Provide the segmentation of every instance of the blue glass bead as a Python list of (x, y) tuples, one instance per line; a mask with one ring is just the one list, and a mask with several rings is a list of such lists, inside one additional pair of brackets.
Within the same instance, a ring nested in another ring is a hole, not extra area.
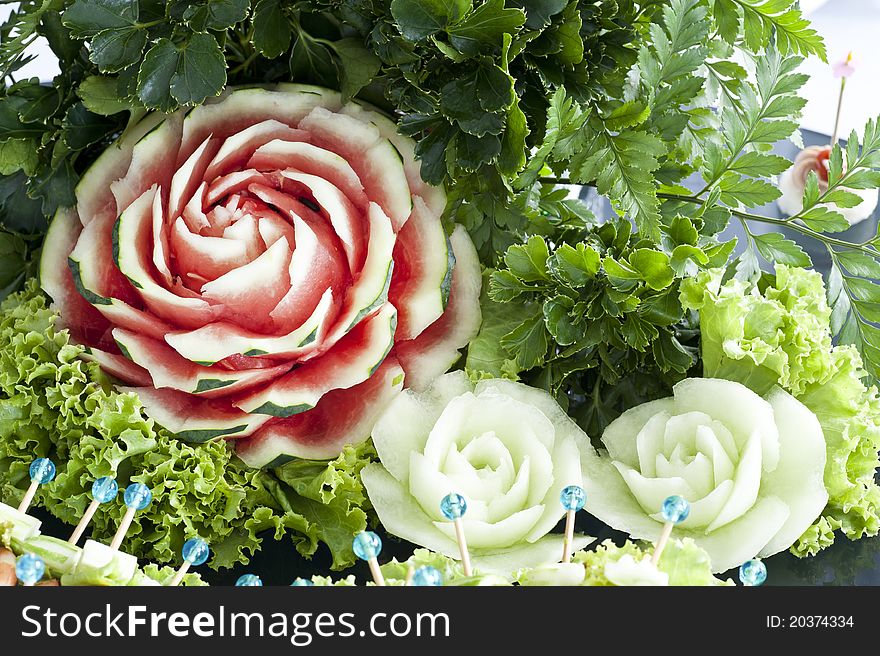
[(296, 578), (290, 585), (294, 587), (307, 586), (314, 586), (314, 582), (309, 579), (301, 578)]
[(560, 501), (563, 507), (567, 511), (580, 511), (584, 507), (586, 499), (586, 493), (582, 487), (576, 485), (572, 485), (564, 488), (561, 492), (560, 497)]
[(437, 568), (430, 566), (421, 566), (413, 573), (412, 584), (414, 586), (441, 586), (443, 582), (443, 578), (441, 573)]
[(767, 575), (766, 565), (761, 560), (753, 559), (742, 564), (739, 570), (739, 577), (744, 586), (760, 586), (766, 581)]
[(32, 481), (36, 481), (41, 484), (46, 484), (54, 479), (56, 472), (56, 468), (53, 462), (46, 458), (38, 458), (33, 461), (29, 468), (30, 477)]
[(666, 522), (676, 524), (680, 523), (686, 520), (690, 511), (690, 507), (688, 501), (682, 497), (677, 495), (673, 495), (664, 500), (661, 510), (661, 514)]
[(236, 580), (235, 586), (240, 587), (244, 587), (263, 586), (262, 580), (256, 575), (252, 574), (244, 574)]
[(463, 496), (455, 493), (451, 493), (443, 498), (440, 505), (440, 509), (445, 518), (451, 520), (455, 520), (464, 516), (467, 510), (467, 503)]
[(382, 547), (382, 543), (381, 539), (376, 533), (369, 531), (364, 531), (355, 536), (353, 540), (352, 547), (355, 554), (359, 559), (367, 561), (377, 557), (381, 551)]
[(45, 563), (41, 557), (32, 553), (26, 553), (17, 559), (15, 571), (19, 581), (26, 585), (32, 585), (39, 581), (45, 574)]
[(92, 488), (92, 498), (102, 504), (114, 500), (118, 494), (118, 484), (114, 478), (110, 477), (102, 477), (94, 481)]
[(124, 501), (126, 506), (138, 510), (142, 510), (149, 506), (152, 500), (152, 494), (149, 488), (145, 485), (141, 483), (132, 483), (126, 489), (124, 493)]
[(182, 548), (182, 555), (184, 559), (194, 566), (198, 566), (203, 564), (209, 559), (210, 551), (208, 544), (197, 536), (186, 541)]

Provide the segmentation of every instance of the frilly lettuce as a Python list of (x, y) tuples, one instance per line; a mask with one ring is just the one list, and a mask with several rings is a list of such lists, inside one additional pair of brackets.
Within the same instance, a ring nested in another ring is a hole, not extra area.
[[(669, 540), (656, 567), (668, 577), (668, 586), (705, 586), (732, 585), (731, 580), (724, 581), (713, 576), (710, 558), (691, 538)], [(606, 566), (610, 563), (615, 563), (626, 556), (638, 562), (650, 557), (653, 549), (650, 545), (645, 551), (637, 545), (629, 541), (620, 546), (607, 539), (593, 550), (577, 552), (573, 557), (573, 561), (585, 565), (586, 575), (583, 585), (592, 586), (607, 586), (614, 585), (606, 574)]]
[(792, 550), (799, 555), (813, 554), (834, 542), (834, 530), (841, 529), (851, 540), (880, 531), (880, 490), (874, 481), (880, 445), (880, 399), (876, 388), (865, 386), (861, 357), (853, 346), (832, 346), (829, 309), (820, 273), (777, 264), (775, 282), (764, 287), (733, 280), (723, 283), (721, 270), (703, 272), (682, 284), (681, 298), (684, 308), (699, 311), (704, 375), (739, 381), (762, 395), (775, 384), (782, 386), (816, 414), (824, 431), (827, 453), (824, 481), (829, 494), (828, 506), (815, 524), (803, 534)]
[[(153, 490), (154, 502), (137, 516), (122, 547), (129, 553), (160, 562), (176, 561), (184, 539), (198, 534), (211, 544), (215, 569), (247, 561), (260, 544), (260, 532), (273, 530), (277, 540), (289, 532), (300, 554), (311, 555), (322, 541), (329, 545), (336, 569), (352, 565), (351, 535), (366, 528), (365, 497), (358, 473), (373, 453), (370, 444), (347, 450), (333, 462), (296, 461), (271, 472), (250, 470), (236, 459), (222, 441), (193, 445), (175, 440), (145, 417), (136, 395), (118, 393), (97, 366), (80, 360), (81, 348), (69, 343), (66, 331), (55, 330), (56, 317), (32, 280), (23, 291), (0, 304), (0, 500), (17, 505), (27, 484), (29, 462), (36, 456), (49, 456), (59, 465), (56, 480), (38, 491), (36, 503), (69, 524), (75, 524), (90, 501), (90, 483), (99, 476), (116, 475), (124, 485), (131, 481), (143, 482)], [(92, 522), (92, 537), (105, 540), (113, 535), (124, 510), (122, 504), (102, 504)]]

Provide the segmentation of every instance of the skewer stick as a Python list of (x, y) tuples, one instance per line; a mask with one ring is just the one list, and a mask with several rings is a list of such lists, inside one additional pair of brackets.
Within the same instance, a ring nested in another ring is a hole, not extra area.
[(152, 502), (152, 494), (150, 490), (146, 485), (139, 483), (132, 483), (126, 489), (124, 495), (124, 499), (127, 510), (116, 532), (109, 547), (113, 550), (118, 550), (132, 522), (137, 511), (145, 509)]
[(674, 526), (686, 520), (689, 514), (690, 509), (688, 501), (682, 497), (677, 495), (673, 495), (665, 499), (661, 508), (661, 515), (665, 521), (665, 525), (657, 542), (651, 558), (651, 563), (656, 566), (669, 539)]
[(121, 521), (116, 533), (111, 541), (110, 548), (113, 550), (118, 550), (132, 522), (137, 511), (137, 508), (129, 506)]
[(188, 571), (190, 567), (189, 561), (184, 561), (180, 568), (177, 571), (172, 579), (167, 586), (172, 587), (177, 587), (182, 581), (185, 575)]
[(367, 562), (375, 584), (378, 586), (385, 586), (386, 582), (380, 568), (377, 558), (381, 551), (382, 543), (381, 539), (376, 533), (369, 531), (364, 531), (355, 536), (352, 543), (352, 547), (355, 554), (358, 558)]
[(93, 482), (92, 488), (92, 494), (93, 500), (87, 508), (80, 520), (74, 531), (68, 540), (69, 544), (76, 545), (94, 516), (99, 506), (116, 498), (118, 491), (118, 485), (114, 479), (110, 477), (102, 477)]
[(463, 524), (461, 518), (456, 518), (454, 521), (454, 525), (456, 537), (460, 550), (463, 570), (466, 577), (472, 576), (473, 572), (466, 540)]
[(464, 575), (468, 577), (473, 576), (473, 572), (462, 519), (467, 511), (467, 503), (463, 496), (455, 493), (450, 493), (441, 500), (440, 509), (444, 517), (453, 522), (456, 538), (459, 548)]
[(664, 526), (660, 536), (657, 542), (651, 558), (652, 564), (656, 566), (668, 541), (674, 526), (673, 522), (667, 522)]
[(198, 566), (206, 562), (210, 554), (210, 551), (207, 542), (197, 537), (193, 537), (186, 541), (183, 546), (181, 552), (183, 559), (183, 563), (174, 576), (168, 584), (169, 587), (175, 587), (180, 584), (191, 566)]
[(369, 567), (374, 580), (377, 586), (385, 586), (386, 584), (384, 577), (382, 573), (377, 558), (372, 558), (368, 560)]
[(33, 461), (29, 468), (29, 473), (31, 482), (18, 508), (18, 512), (26, 513), (40, 485), (45, 484), (53, 480), (56, 472), (56, 468), (53, 462), (46, 458), (38, 458)]
[(569, 563), (571, 560), (571, 553), (574, 534), (575, 514), (584, 507), (586, 499), (586, 494), (582, 487), (575, 485), (564, 487), (560, 494), (560, 502), (566, 512), (566, 521), (563, 545), (562, 563)]

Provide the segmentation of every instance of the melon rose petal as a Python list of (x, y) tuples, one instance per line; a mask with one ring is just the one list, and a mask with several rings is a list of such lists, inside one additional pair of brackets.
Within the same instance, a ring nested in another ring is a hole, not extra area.
[(829, 496), (823, 481), (826, 458), (825, 436), (816, 414), (778, 386), (762, 397), (738, 382), (708, 378), (686, 378), (674, 387), (672, 397), (649, 402), (628, 410), (607, 427), (601, 439), (607, 452), (588, 449), (581, 452), (587, 496), (586, 510), (610, 526), (640, 539), (657, 540), (665, 522), (659, 511), (665, 498), (672, 495), (682, 495), (691, 505), (688, 517), (674, 528), (673, 536), (690, 538), (710, 556), (713, 572), (725, 571), (757, 556), (766, 557), (788, 548), (808, 529), (825, 507)]
[[(396, 536), (451, 557), (460, 557), (454, 526), (440, 512), (441, 499), (452, 491), (464, 496), (468, 506), (461, 523), (475, 568), (480, 572), (508, 575), (520, 568), (558, 562), (564, 536), (550, 533), (565, 513), (558, 499), (566, 485), (582, 485), (581, 453), (592, 450), (589, 439), (547, 392), (508, 380), (488, 379), (473, 385), (464, 372), (456, 371), (439, 377), (423, 392), (408, 390), (396, 397), (376, 422), (371, 434), (381, 462), (366, 465), (361, 474), (367, 494), (385, 529)], [(593, 539), (577, 534), (571, 547), (581, 549)]]
[(422, 181), (412, 141), (398, 134), (391, 119), (355, 101), (343, 105), (339, 93), (303, 84), (233, 90), (195, 109), (145, 117), (99, 158), (77, 186), (75, 208), (58, 212), (46, 239), (41, 266), (42, 283), (74, 340), (88, 347), (85, 356), (139, 395), (150, 417), (188, 441), (231, 438), (240, 457), (251, 466), (274, 465), (292, 457), (331, 458), (347, 444), (366, 440), (376, 418), (404, 387), (423, 388), (452, 365), (479, 328), (480, 267), (473, 245), (463, 227), (447, 234), (441, 221), (446, 195)]

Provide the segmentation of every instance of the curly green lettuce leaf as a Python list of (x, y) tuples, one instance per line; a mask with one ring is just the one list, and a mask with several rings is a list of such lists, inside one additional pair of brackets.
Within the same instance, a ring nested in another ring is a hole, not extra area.
[(762, 396), (778, 383), (797, 397), (808, 384), (819, 382), (829, 377), (832, 345), (829, 324), (831, 311), (827, 304), (821, 276), (815, 272), (778, 265), (775, 286), (767, 287), (763, 293), (755, 285), (734, 279), (722, 285), (722, 270), (700, 272), (696, 277), (683, 282), (681, 288), (681, 304), (687, 309), (699, 311), (704, 376), (733, 380), (743, 383)]
[[(246, 562), (259, 546), (263, 531), (274, 531), (275, 539), (290, 535), (299, 553), (309, 556), (324, 542), (329, 545), (335, 569), (352, 565), (351, 535), (366, 528), (365, 496), (359, 480), (359, 469), (372, 457), (371, 446), (349, 449), (333, 462), (300, 461), (271, 472), (248, 469), (222, 441), (192, 445), (176, 440), (146, 417), (136, 395), (118, 393), (96, 365), (79, 359), (83, 348), (70, 344), (67, 332), (56, 329), (56, 316), (33, 280), (24, 291), (7, 299), (0, 307), (0, 500), (17, 505), (28, 483), (28, 464), (36, 456), (51, 457), (59, 467), (55, 482), (40, 488), (35, 502), (68, 524), (75, 524), (91, 500), (89, 490), (96, 477), (114, 475), (123, 486), (134, 480), (150, 486), (154, 496), (151, 506), (137, 515), (122, 547), (129, 553), (163, 563), (175, 560), (185, 539), (197, 535), (212, 544), (212, 567), (220, 568)], [(93, 537), (106, 540), (113, 535), (124, 510), (121, 504), (102, 504), (91, 523)]]
[[(668, 575), (670, 586), (707, 586), (732, 585), (731, 581), (724, 581), (713, 576), (710, 558), (691, 538), (669, 540), (658, 563), (658, 570)], [(633, 542), (627, 541), (621, 546), (616, 545), (612, 540), (605, 540), (594, 549), (575, 553), (572, 558), (573, 562), (584, 564), (586, 571), (586, 577), (582, 585), (589, 586), (610, 586), (614, 585), (605, 575), (605, 565), (616, 561), (627, 555), (637, 561), (651, 556), (652, 548), (649, 544), (645, 550)]]
[(880, 489), (874, 481), (880, 446), (880, 400), (876, 387), (865, 386), (866, 373), (859, 353), (853, 346), (833, 346), (830, 325), (831, 312), (820, 273), (777, 264), (775, 282), (755, 285), (734, 279), (722, 284), (722, 271), (704, 272), (682, 284), (681, 297), (684, 308), (699, 311), (704, 376), (724, 378), (745, 384), (761, 395), (776, 383), (786, 389), (818, 416), (825, 437), (827, 456), (824, 480), (830, 499), (822, 515), (791, 549), (798, 555), (814, 554), (833, 543), (835, 530), (840, 529), (850, 539), (876, 535), (880, 529)]

